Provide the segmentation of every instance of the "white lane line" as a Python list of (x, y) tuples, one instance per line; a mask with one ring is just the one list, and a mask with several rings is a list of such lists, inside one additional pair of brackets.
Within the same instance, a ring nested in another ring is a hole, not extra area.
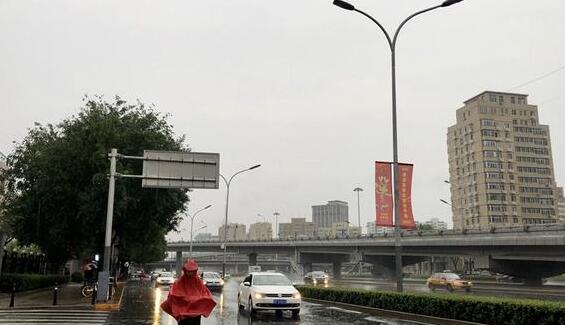
[(358, 311), (350, 310), (331, 306), (333, 307), (327, 307), (326, 309), (334, 310), (347, 313), (356, 314), (362, 314), (362, 312)]

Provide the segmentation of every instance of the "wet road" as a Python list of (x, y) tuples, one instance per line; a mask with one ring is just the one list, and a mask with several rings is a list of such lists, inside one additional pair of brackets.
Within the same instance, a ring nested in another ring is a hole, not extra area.
[[(289, 312), (285, 312), (281, 317), (270, 311), (258, 312), (257, 316), (252, 320), (246, 312), (239, 312), (236, 300), (239, 283), (235, 278), (226, 282), (223, 292), (212, 292), (217, 305), (210, 317), (202, 319), (202, 324), (298, 324), (306, 325), (311, 324), (354, 324), (358, 325), (367, 324), (407, 325), (417, 323), (396, 320), (374, 316), (356, 311), (343, 309), (330, 306), (303, 302), (299, 318), (293, 319)], [(122, 311), (111, 314), (108, 325), (127, 324), (176, 325), (176, 321), (160, 309), (159, 305), (166, 297), (168, 293), (168, 287), (162, 287), (154, 288), (151, 282), (145, 283), (135, 283), (127, 288), (124, 298)]]

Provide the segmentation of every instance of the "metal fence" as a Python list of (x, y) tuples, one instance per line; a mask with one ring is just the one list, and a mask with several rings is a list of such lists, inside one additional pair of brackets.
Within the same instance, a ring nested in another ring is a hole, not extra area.
[(2, 273), (18, 273), (41, 274), (52, 274), (57, 273), (59, 266), (49, 262), (43, 254), (31, 254), (3, 251), (2, 268)]

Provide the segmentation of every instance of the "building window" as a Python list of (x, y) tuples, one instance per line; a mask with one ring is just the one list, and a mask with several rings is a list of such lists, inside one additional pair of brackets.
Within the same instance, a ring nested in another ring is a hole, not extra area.
[(483, 140), (482, 142), (483, 146), (488, 147), (497, 147), (497, 143), (499, 142), (492, 140)]
[(496, 126), (496, 122), (494, 120), (490, 119), (481, 119), (481, 126), (489, 126), (493, 127)]
[(516, 97), (512, 96), (510, 98), (511, 104), (515, 104), (516, 103), (515, 98)]
[(492, 102), (497, 102), (497, 96), (493, 94), (490, 94), (489, 97), (489, 101)]

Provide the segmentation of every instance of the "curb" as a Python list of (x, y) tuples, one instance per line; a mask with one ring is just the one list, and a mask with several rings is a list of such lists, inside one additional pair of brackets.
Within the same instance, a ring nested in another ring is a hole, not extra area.
[(449, 325), (483, 325), (485, 324), (472, 322), (450, 319), (436, 317), (402, 312), (358, 305), (338, 302), (303, 297), (302, 300), (307, 302), (333, 305), (343, 307), (347, 309), (365, 312), (369, 314), (416, 322), (420, 324)]
[(120, 297), (117, 303), (98, 303), (94, 305), (94, 310), (99, 311), (119, 311), (121, 307), (122, 299), (124, 295), (124, 293), (127, 288), (128, 287), (124, 286), (121, 292)]

